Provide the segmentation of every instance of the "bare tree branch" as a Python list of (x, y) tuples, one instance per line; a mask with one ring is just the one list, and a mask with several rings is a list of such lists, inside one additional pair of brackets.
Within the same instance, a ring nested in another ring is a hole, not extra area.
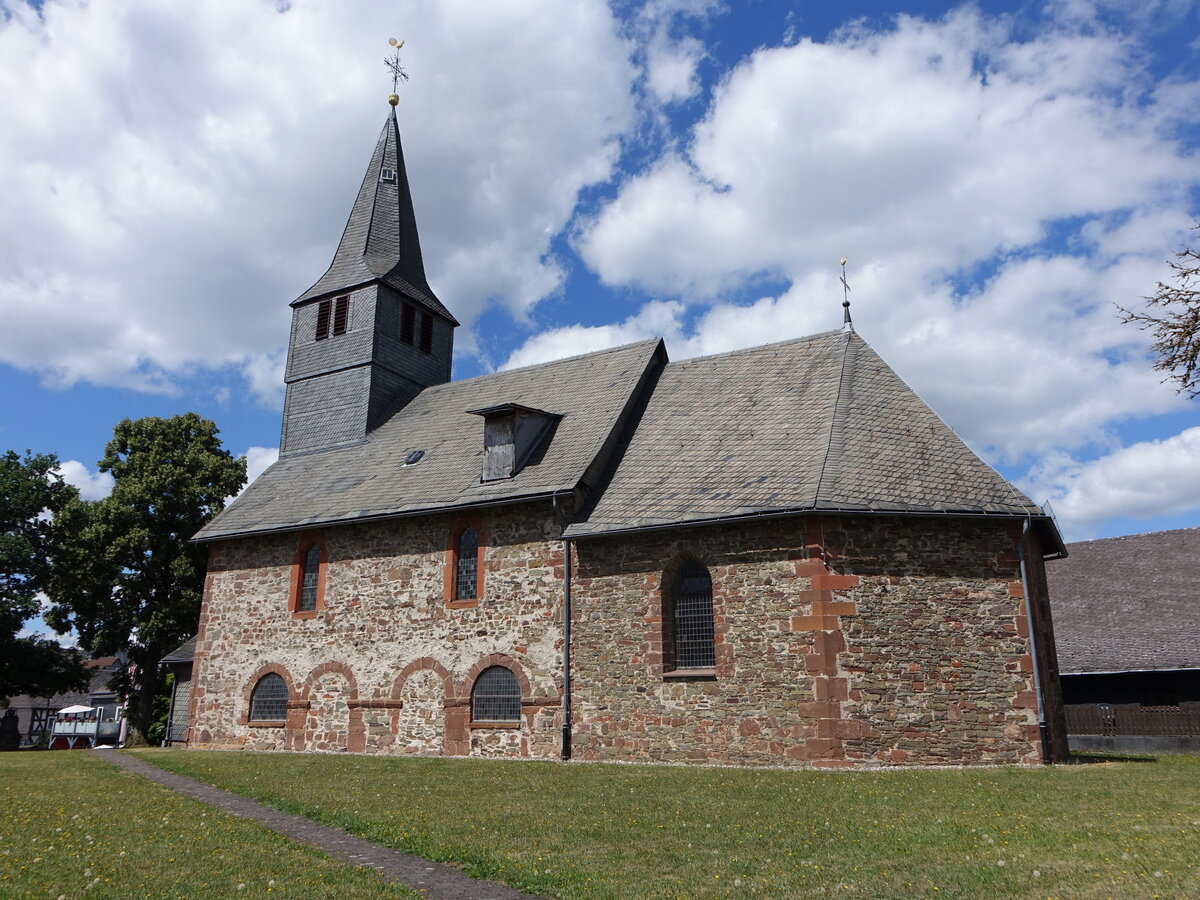
[[(1190, 398), (1200, 397), (1200, 250), (1185, 245), (1168, 264), (1172, 272), (1171, 283), (1158, 282), (1156, 294), (1142, 298), (1148, 302), (1147, 311), (1137, 312), (1118, 306), (1123, 323), (1135, 325), (1143, 330), (1150, 330), (1155, 338), (1152, 349), (1156, 357), (1154, 369), (1169, 373), (1166, 380), (1176, 381), (1178, 393), (1187, 393)], [(1200, 231), (1200, 221), (1193, 230)]]

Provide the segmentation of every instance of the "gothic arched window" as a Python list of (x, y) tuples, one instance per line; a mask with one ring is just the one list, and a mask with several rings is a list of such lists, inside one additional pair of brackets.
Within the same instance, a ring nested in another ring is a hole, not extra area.
[(687, 560), (679, 569), (675, 576), (670, 592), (671, 655), (674, 668), (682, 669), (715, 667), (712, 580), (707, 569), (696, 560)]
[(324, 606), (324, 594), (326, 571), (326, 556), (324, 539), (320, 533), (311, 533), (302, 537), (293, 560), (293, 569), (291, 589), (290, 606), (293, 615), (307, 618), (315, 616)]
[(318, 584), (320, 571), (321, 553), (319, 545), (314, 544), (305, 552), (302, 564), (301, 589), (298, 607), (298, 611), (312, 611), (316, 609)]
[(478, 559), (479, 537), (478, 532), (474, 527), (468, 526), (457, 535), (455, 546), (454, 601), (468, 601), (477, 599), (478, 576)]

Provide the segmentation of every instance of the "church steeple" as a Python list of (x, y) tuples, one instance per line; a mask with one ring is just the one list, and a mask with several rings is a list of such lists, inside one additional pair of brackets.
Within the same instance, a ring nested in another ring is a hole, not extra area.
[(440, 302), (427, 283), (394, 104), (381, 132), (332, 263), (324, 275), (291, 305), (295, 305), (377, 279), (416, 299), (454, 324), (459, 324)]
[(426, 278), (395, 111), (396, 95), (391, 95), (392, 107), (378, 140), (331, 265), (322, 277), (292, 303), (293, 320), (286, 375), (287, 382), (281, 453), (316, 450), (362, 440), (425, 387), (449, 380), (454, 328), (459, 324), (433, 293)]

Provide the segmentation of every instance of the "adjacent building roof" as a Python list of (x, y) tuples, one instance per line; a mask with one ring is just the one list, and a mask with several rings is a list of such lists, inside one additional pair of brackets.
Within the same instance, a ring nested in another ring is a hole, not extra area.
[[(196, 536), (201, 541), (323, 524), (459, 508), (563, 493), (594, 485), (645, 379), (666, 360), (661, 340), (655, 339), (591, 354), (429, 387), (360, 443), (328, 450), (292, 454), (280, 460), (250, 485), (243, 494)], [(484, 421), (476, 411), (505, 404), (527, 406), (560, 417), (540, 447), (513, 478), (481, 483)], [(416, 463), (404, 465), (415, 449), (424, 451)]]
[[(386, 283), (457, 325), (457, 321), (436, 297), (426, 281), (415, 218), (394, 107), (380, 135), (334, 258), (327, 272), (295, 301), (294, 305), (376, 280)], [(383, 177), (386, 169), (392, 174), (390, 178)]]
[(196, 637), (192, 636), (180, 646), (163, 657), (161, 662), (168, 665), (175, 665), (189, 663), (193, 661), (195, 650)]
[(1069, 557), (1046, 567), (1060, 671), (1064, 674), (1102, 673), (1180, 669), (1200, 669), (1200, 527), (1079, 542), (1068, 545)]
[(616, 471), (597, 503), (566, 530), (569, 537), (680, 523), (806, 510), (1030, 516), (1042, 517), (1043, 511), (976, 456), (855, 332), (847, 330), (667, 365)]

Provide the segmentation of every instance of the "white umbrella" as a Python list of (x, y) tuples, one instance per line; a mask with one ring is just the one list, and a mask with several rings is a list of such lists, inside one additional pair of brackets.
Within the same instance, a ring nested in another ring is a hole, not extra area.
[(67, 714), (74, 714), (78, 713), (89, 712), (93, 710), (93, 707), (78, 705), (74, 705), (62, 709), (58, 711), (58, 715)]

